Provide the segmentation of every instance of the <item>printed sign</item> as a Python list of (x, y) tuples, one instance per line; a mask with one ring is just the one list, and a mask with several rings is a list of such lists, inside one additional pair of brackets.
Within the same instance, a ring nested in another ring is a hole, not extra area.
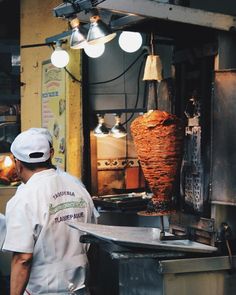
[(52, 161), (54, 165), (58, 166), (65, 171), (65, 136), (66, 108), (65, 85), (65, 70), (54, 66), (48, 61), (44, 61), (42, 65), (42, 127), (46, 128), (49, 130), (53, 137), (54, 156)]

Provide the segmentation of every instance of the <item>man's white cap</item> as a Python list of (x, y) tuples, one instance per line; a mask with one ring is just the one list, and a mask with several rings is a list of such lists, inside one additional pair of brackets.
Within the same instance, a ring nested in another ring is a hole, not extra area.
[(51, 134), (47, 128), (38, 128), (34, 127), (27, 130), (33, 133), (41, 134), (46, 136), (48, 140), (51, 144), (52, 146), (53, 144), (53, 139)]
[(11, 146), (11, 151), (15, 158), (21, 161), (28, 163), (36, 163), (43, 162), (47, 161), (50, 157), (50, 147), (49, 142), (45, 135), (43, 135), (39, 133), (34, 133), (29, 130), (28, 130), (21, 133), (16, 137)]

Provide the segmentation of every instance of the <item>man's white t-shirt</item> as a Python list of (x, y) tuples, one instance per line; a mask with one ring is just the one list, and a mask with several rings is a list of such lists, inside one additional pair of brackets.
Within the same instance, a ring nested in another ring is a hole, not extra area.
[[(62, 168), (58, 167), (59, 166), (55, 167), (57, 173), (62, 175), (73, 181), (79, 185), (86, 189), (82, 181), (78, 178), (61, 169)], [(91, 196), (89, 194), (89, 198), (92, 208), (93, 206), (93, 210), (92, 223), (97, 223), (97, 219), (100, 215), (96, 208), (95, 207), (92, 200)], [(21, 190), (24, 186), (26, 184), (22, 183), (18, 186), (17, 191)], [(87, 194), (88, 196), (88, 191)]]
[[(77, 184), (82, 186), (84, 189), (85, 187), (82, 181), (78, 178), (72, 175), (58, 167), (56, 167), (56, 172), (59, 174), (61, 174), (77, 183)], [(95, 223), (97, 223), (97, 219), (100, 215), (96, 208), (95, 207), (92, 200), (91, 195), (90, 198), (89, 197), (91, 204), (91, 205), (93, 208), (93, 218), (92, 222)]]
[(71, 290), (77, 290), (85, 287), (85, 280), (87, 264), (87, 257), (86, 255), (87, 245), (79, 243), (80, 233), (67, 225), (67, 222), (78, 222), (89, 223), (92, 221), (93, 209), (93, 204), (87, 190), (62, 174), (58, 174), (54, 169), (49, 169), (34, 174), (22, 188), (16, 192), (15, 196), (8, 201), (6, 211), (6, 219), (7, 231), (5, 241), (3, 246), (3, 250), (25, 253), (33, 253), (33, 261), (29, 281), (26, 289), (31, 294), (66, 294)]

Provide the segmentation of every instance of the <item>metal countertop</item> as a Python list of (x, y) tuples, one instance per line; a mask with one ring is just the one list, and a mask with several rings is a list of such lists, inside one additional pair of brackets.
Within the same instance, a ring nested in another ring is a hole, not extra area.
[[(114, 226), (97, 224), (71, 223), (67, 223), (70, 227), (84, 232), (95, 236), (103, 240), (110, 241), (125, 246), (137, 247), (157, 249), (189, 252), (210, 253), (217, 251), (217, 248), (192, 241), (188, 240), (180, 240), (160, 241), (160, 234), (161, 230), (159, 228), (145, 227)], [(166, 236), (170, 236), (171, 234), (166, 232)]]

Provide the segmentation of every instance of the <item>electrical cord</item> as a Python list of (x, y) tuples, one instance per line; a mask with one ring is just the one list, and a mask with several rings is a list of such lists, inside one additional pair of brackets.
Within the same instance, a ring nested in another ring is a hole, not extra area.
[[(146, 53), (145, 55), (146, 57), (147, 53), (146, 49), (143, 49), (141, 53), (137, 57), (122, 73), (115, 77), (109, 80), (104, 81), (96, 82), (89, 83), (89, 85), (96, 85), (108, 83), (113, 81), (116, 80), (122, 76), (131, 69), (134, 65), (144, 53)], [(82, 83), (82, 81), (78, 79), (65, 67), (64, 68), (65, 70), (73, 80), (79, 83)], [(55, 44), (49, 44), (52, 48), (54, 51), (55, 49), (53, 45)]]
[(67, 73), (68, 73), (70, 77), (71, 77), (73, 81), (80, 83), (82, 83), (82, 81), (78, 79), (65, 67), (64, 68), (66, 72)]
[[(137, 79), (137, 93), (136, 100), (134, 108), (135, 109), (137, 108), (139, 99), (140, 87), (140, 78), (142, 70), (144, 63), (144, 59), (143, 59), (140, 65)], [(123, 123), (121, 124), (123, 125), (127, 124), (133, 117), (135, 113), (134, 111), (127, 120)]]
[[(116, 80), (122, 76), (130, 70), (139, 59), (146, 51), (147, 50), (143, 50), (139, 56), (125, 69), (122, 73), (115, 77), (109, 80), (104, 81), (96, 82), (89, 83), (89, 85), (96, 85), (109, 83)], [(78, 79), (65, 67), (64, 68), (65, 70), (73, 80), (79, 83), (82, 83), (82, 81)]]
[(108, 83), (113, 81), (119, 78), (125, 74), (125, 73), (129, 71), (130, 67), (131, 69), (133, 65), (138, 61), (141, 56), (145, 53), (146, 53), (147, 55), (146, 50), (143, 50), (140, 54), (122, 73), (115, 77), (109, 80), (98, 82), (93, 82), (88, 84), (91, 85), (95, 85)]
[[(76, 82), (81, 83), (82, 83), (82, 81), (78, 79), (65, 67), (64, 68), (64, 69), (72, 79), (73, 80)], [(54, 52), (55, 49), (54, 44), (50, 44), (50, 45)]]
[[(136, 63), (139, 59), (141, 56), (146, 57), (148, 54), (146, 49), (144, 49), (137, 57), (122, 73), (115, 77), (111, 79), (105, 81), (95, 82), (89, 83), (89, 85), (98, 85), (102, 84), (109, 83), (118, 79), (130, 70)], [(137, 93), (136, 100), (135, 104), (134, 109), (136, 109), (138, 104), (140, 91), (140, 79), (141, 73), (144, 63), (144, 59), (143, 59), (140, 65), (137, 80)], [(76, 82), (81, 83), (82, 83), (82, 81), (78, 79), (65, 67), (64, 68), (67, 74)], [(127, 124), (133, 117), (135, 113), (134, 111), (129, 118), (123, 123), (121, 124), (123, 125)], [(54, 50), (54, 47), (51, 43), (51, 46)], [(146, 53), (145, 55), (143, 54)]]

